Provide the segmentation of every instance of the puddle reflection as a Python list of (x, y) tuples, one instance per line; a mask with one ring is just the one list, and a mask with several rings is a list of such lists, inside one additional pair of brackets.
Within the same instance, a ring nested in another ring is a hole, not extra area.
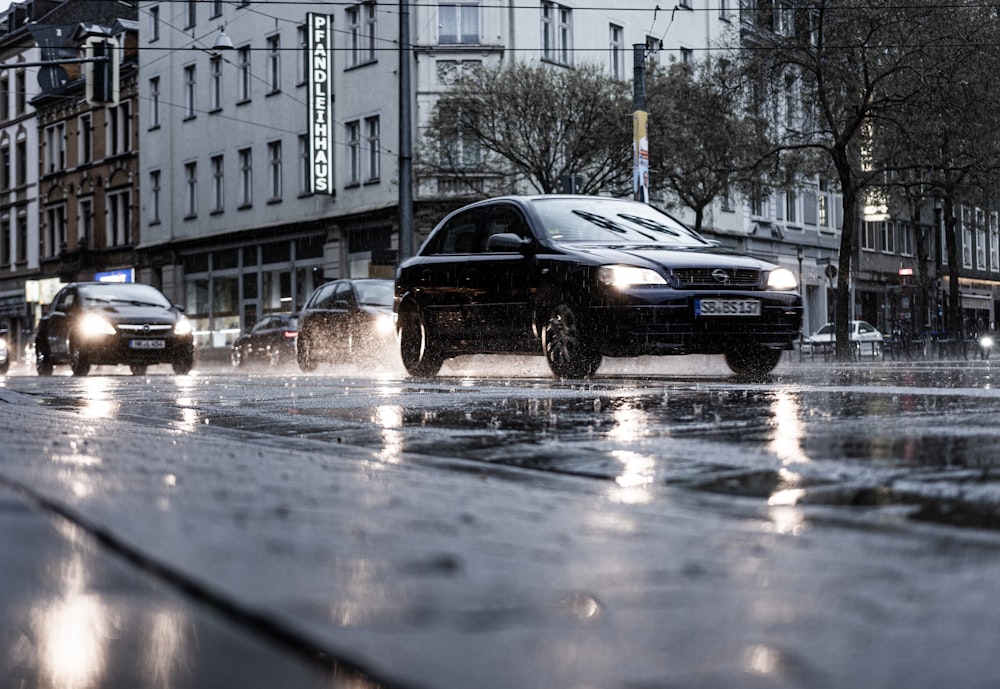
[(117, 386), (111, 378), (100, 376), (83, 378), (84, 391), (81, 412), (84, 417), (92, 419), (110, 419), (117, 413), (119, 406), (116, 390)]

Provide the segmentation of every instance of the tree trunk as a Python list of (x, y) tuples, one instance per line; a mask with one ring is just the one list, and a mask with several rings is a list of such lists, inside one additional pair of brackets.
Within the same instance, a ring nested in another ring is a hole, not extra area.
[(857, 193), (852, 184), (850, 172), (841, 168), (840, 180), (842, 189), (843, 223), (838, 263), (837, 287), (835, 315), (836, 361), (849, 361), (852, 356), (850, 339), (850, 311), (851, 303), (850, 282), (851, 266), (857, 234), (858, 217), (857, 210)]

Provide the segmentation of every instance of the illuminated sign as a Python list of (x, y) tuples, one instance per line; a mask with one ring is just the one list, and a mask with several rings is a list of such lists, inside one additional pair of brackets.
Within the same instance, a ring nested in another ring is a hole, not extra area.
[(121, 269), (102, 272), (95, 273), (95, 281), (101, 282), (128, 283), (134, 282), (134, 269)]
[(308, 161), (310, 190), (316, 193), (334, 194), (334, 185), (332, 154), (334, 135), (332, 123), (333, 82), (332, 47), (333, 19), (330, 15), (307, 13), (308, 87), (307, 107), (308, 111)]

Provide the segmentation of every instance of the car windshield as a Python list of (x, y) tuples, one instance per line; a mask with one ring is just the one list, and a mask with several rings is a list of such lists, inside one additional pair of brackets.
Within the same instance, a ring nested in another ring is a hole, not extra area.
[(394, 292), (393, 282), (388, 280), (380, 281), (362, 282), (356, 283), (356, 287), (359, 303), (368, 305), (387, 306), (393, 306)]
[(544, 228), (552, 239), (558, 242), (580, 242), (609, 244), (634, 243), (664, 243), (676, 246), (705, 248), (712, 245), (677, 221), (648, 205), (626, 200), (598, 198), (539, 198), (533, 200), (533, 205), (541, 218)]
[(833, 332), (834, 328), (833, 324), (826, 324), (819, 329), (816, 333), (816, 335), (822, 335), (829, 334)]
[(90, 305), (101, 304), (126, 304), (140, 306), (153, 306), (170, 308), (171, 304), (162, 293), (148, 285), (133, 283), (109, 283), (81, 287), (79, 291), (84, 304)]

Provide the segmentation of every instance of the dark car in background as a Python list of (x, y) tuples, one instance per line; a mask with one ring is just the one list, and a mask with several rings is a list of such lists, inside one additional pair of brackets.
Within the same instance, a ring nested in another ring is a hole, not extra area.
[(415, 256), (403, 262), (397, 270), (395, 307), (401, 359), (411, 376), (434, 376), (446, 358), (475, 353), (543, 353), (554, 374), (567, 379), (594, 375), (604, 356), (618, 357), (666, 354), (720, 354), (737, 374), (760, 375), (771, 371), (799, 336), (802, 308), (796, 277), (788, 268), (718, 248), (669, 215), (636, 201), (588, 196), (550, 195), (500, 197), (465, 206), (442, 219)]
[(384, 359), (386, 355), (395, 351), (395, 341), (392, 309), (394, 294), (394, 284), (392, 280), (374, 278), (339, 279), (322, 285), (314, 290), (299, 314), (299, 329), (297, 341), (297, 361), (302, 371), (313, 371), (320, 362), (343, 363), (373, 363)]
[(267, 314), (255, 323), (250, 330), (243, 331), (231, 345), (231, 361), (234, 366), (239, 367), (249, 363), (266, 363), (273, 366), (289, 362), (295, 361), (298, 320), (295, 315), (289, 313)]
[(0, 330), (0, 375), (4, 375), (8, 372), (10, 363), (10, 352), (8, 338), (8, 334), (6, 330)]
[(129, 365), (133, 374), (143, 375), (149, 365), (164, 363), (171, 364), (176, 374), (187, 374), (193, 366), (194, 348), (191, 324), (179, 308), (154, 286), (138, 283), (113, 283), (86, 282), (66, 284), (57, 294), (39, 323), (35, 338), (35, 353), (36, 369), (39, 375), (50, 375), (56, 365), (69, 364), (74, 375), (86, 376), (92, 365)]

